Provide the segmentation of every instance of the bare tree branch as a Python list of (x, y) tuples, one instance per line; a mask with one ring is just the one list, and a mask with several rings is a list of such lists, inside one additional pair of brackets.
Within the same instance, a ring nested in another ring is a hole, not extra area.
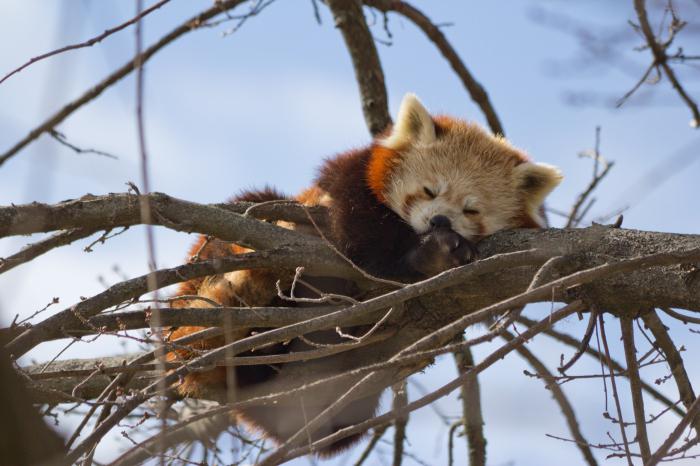
[[(689, 410), (696, 397), (695, 392), (692, 386), (684, 365), (683, 359), (670, 336), (667, 329), (654, 310), (642, 314), (642, 319), (647, 327), (651, 330), (655, 340), (655, 344), (663, 353), (670, 368), (678, 389), (679, 396), (686, 409)], [(700, 436), (700, 417), (693, 421), (692, 426)]]
[[(635, 419), (636, 431), (636, 438), (639, 445), (642, 458), (644, 462), (648, 461), (651, 454), (646, 427), (646, 419), (644, 411), (644, 401), (642, 397), (641, 381), (639, 373), (639, 367), (637, 359), (632, 319), (626, 316), (620, 318), (620, 322), (623, 345), (625, 352), (626, 362)], [(623, 423), (621, 417), (619, 422)]]
[[(394, 445), (392, 466), (401, 466), (404, 456), (404, 444), (406, 441), (406, 428), (409, 418), (408, 412), (407, 414), (397, 417), (394, 421)], [(393, 386), (393, 395), (392, 410), (398, 411), (406, 407), (408, 403), (408, 394), (406, 381), (405, 380)]]
[(382, 68), (373, 38), (366, 23), (362, 9), (362, 3), (358, 0), (325, 0), (333, 15), (335, 26), (341, 30), (347, 49), (351, 56), (356, 77), (359, 87), (363, 112), (367, 126), (371, 134), (375, 136), (382, 132), (392, 122), (388, 110), (388, 102), (384, 76)]
[(664, 457), (669, 451), (673, 445), (679, 438), (688, 425), (694, 422), (700, 414), (700, 397), (698, 397), (689, 408), (686, 414), (666, 440), (652, 455), (648, 461), (644, 463), (644, 466), (656, 466)]
[(648, 46), (653, 55), (654, 59), (652, 66), (657, 67), (661, 67), (674, 88), (682, 99), (690, 109), (693, 119), (691, 125), (696, 128), (700, 127), (700, 111), (697, 104), (688, 94), (680, 83), (668, 62), (668, 56), (665, 49), (670, 45), (670, 41), (665, 44), (660, 43), (652, 30), (648, 17), (645, 4), (645, 0), (634, 0), (634, 6), (639, 22), (639, 26), (646, 40)]
[[(462, 407), (462, 426), (463, 424), (468, 450), (469, 466), (486, 466), (486, 449), (487, 441), (485, 437), (483, 428), (484, 422), (482, 412), (480, 390), (478, 378), (475, 375), (466, 379), (460, 390), (460, 394)], [(474, 367), (475, 363), (470, 347), (466, 347), (460, 351), (453, 353), (454, 358), (458, 369), (458, 373), (462, 374)], [(462, 334), (462, 342), (464, 337)]]
[(75, 228), (57, 233), (51, 237), (26, 246), (17, 253), (5, 258), (0, 258), (0, 274), (10, 270), (22, 264), (26, 263), (51, 250), (58, 247), (70, 244), (75, 241), (85, 238), (94, 234), (97, 230), (82, 228)]

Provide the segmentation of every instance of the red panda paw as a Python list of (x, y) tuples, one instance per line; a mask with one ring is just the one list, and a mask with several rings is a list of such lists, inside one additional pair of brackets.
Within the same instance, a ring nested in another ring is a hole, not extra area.
[(422, 235), (418, 246), (409, 253), (407, 258), (410, 266), (416, 271), (426, 276), (431, 276), (454, 267), (473, 262), (477, 257), (477, 250), (474, 244), (449, 228), (436, 228)]

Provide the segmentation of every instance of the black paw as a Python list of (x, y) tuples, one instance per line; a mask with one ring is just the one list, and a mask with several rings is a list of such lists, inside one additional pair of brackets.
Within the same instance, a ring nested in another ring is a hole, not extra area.
[(448, 269), (472, 262), (477, 259), (477, 250), (474, 244), (449, 228), (436, 228), (420, 236), (418, 246), (408, 254), (408, 260), (411, 267), (418, 272), (426, 276), (431, 276)]

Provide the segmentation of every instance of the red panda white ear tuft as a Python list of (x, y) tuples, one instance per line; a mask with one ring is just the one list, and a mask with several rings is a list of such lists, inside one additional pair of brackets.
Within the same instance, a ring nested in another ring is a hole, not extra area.
[(411, 93), (407, 93), (403, 99), (397, 117), (396, 121), (389, 135), (380, 141), (381, 145), (390, 149), (396, 150), (400, 150), (413, 145), (432, 143), (436, 138), (435, 127), (432, 118), (429, 113), (415, 95)]
[(563, 176), (559, 169), (551, 165), (540, 163), (525, 162), (515, 167), (513, 171), (514, 182), (516, 186), (524, 195), (525, 202), (528, 213), (535, 219), (540, 220), (539, 209), (547, 195), (562, 181)]

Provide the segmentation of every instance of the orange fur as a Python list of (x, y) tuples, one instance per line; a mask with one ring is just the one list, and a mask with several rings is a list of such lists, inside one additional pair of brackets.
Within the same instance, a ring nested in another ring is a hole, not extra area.
[(384, 201), (384, 193), (386, 181), (389, 177), (394, 166), (398, 163), (400, 156), (398, 151), (379, 145), (375, 145), (372, 149), (372, 154), (367, 169), (367, 182), (372, 191), (379, 201)]

